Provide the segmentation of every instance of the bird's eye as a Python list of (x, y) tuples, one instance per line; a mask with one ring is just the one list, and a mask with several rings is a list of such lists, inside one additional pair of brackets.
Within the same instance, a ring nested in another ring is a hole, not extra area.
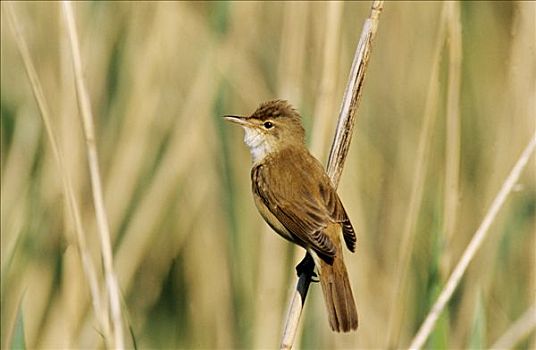
[(263, 124), (266, 129), (269, 129), (273, 127), (273, 123), (269, 121), (265, 121), (267, 122), (263, 122), (265, 123)]

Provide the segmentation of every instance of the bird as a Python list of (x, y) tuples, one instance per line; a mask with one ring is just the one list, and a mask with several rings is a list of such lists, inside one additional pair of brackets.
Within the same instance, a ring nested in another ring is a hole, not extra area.
[(343, 257), (343, 245), (353, 253), (356, 247), (356, 234), (345, 209), (331, 181), (320, 162), (308, 150), (305, 143), (305, 133), (300, 114), (285, 100), (277, 99), (262, 103), (252, 114), (247, 116), (229, 115), (223, 116), (227, 121), (240, 125), (244, 130), (244, 141), (252, 155), (251, 183), (254, 202), (260, 214), (273, 230), (287, 240), (306, 249), (306, 256), (296, 268), (299, 275), (310, 263), (315, 265), (322, 289), (330, 326), (333, 331), (348, 332), (358, 329), (358, 314), (346, 266)]

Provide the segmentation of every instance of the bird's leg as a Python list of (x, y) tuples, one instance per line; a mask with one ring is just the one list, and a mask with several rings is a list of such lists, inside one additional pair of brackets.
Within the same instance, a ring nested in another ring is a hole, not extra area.
[(314, 261), (311, 255), (307, 252), (305, 256), (302, 260), (296, 267), (297, 276), (299, 277), (304, 274), (310, 276), (312, 281), (314, 282), (318, 282), (318, 280), (312, 278), (313, 277), (317, 277), (317, 275), (314, 271), (315, 266)]

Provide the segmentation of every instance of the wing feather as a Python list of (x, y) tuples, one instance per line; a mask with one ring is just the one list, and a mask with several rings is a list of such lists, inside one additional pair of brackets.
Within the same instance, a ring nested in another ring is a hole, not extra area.
[(326, 174), (324, 179), (320, 185), (320, 193), (326, 206), (326, 210), (330, 213), (330, 217), (336, 222), (341, 224), (342, 226), (343, 237), (348, 248), (351, 252), (355, 252), (356, 240), (356, 234), (340, 199), (330, 182), (330, 181)]
[[(337, 251), (333, 241), (325, 232), (328, 225), (334, 223), (341, 224), (344, 238), (347, 246), (351, 251), (355, 250), (356, 237), (352, 226), (337, 194), (319, 162), (306, 151), (301, 153), (296, 150), (289, 149), (278, 152), (280, 156), (286, 157), (287, 167), (281, 167), (279, 159), (269, 158), (253, 167), (251, 176), (253, 191), (270, 211), (289, 232), (293, 237), (305, 247), (310, 247), (327, 258), (333, 257)], [(320, 171), (321, 176), (312, 176)], [(320, 185), (316, 183), (320, 177)], [(287, 162), (293, 159), (297, 161)]]
[[(273, 181), (274, 176), (270, 176), (270, 168), (263, 165), (257, 165), (252, 172), (252, 182), (253, 190), (261, 199), (264, 204), (277, 219), (294, 237), (297, 242), (301, 242), (302, 246), (312, 248), (319, 253), (327, 257), (334, 257), (336, 248), (331, 239), (323, 232), (329, 222), (328, 218), (316, 204), (305, 196), (301, 196), (301, 201), (295, 196), (286, 196), (281, 193), (281, 187)], [(299, 186), (298, 182), (291, 184)]]

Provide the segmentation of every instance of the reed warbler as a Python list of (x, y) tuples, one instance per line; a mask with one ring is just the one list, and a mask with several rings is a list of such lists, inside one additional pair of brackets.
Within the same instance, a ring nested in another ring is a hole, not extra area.
[(307, 255), (297, 267), (298, 273), (308, 264), (314, 264), (317, 269), (329, 318), (330, 325), (333, 330), (346, 332), (357, 329), (358, 323), (357, 311), (343, 256), (341, 235), (346, 246), (351, 252), (355, 251), (356, 235), (343, 205), (321, 163), (310, 154), (305, 145), (305, 133), (300, 116), (294, 108), (284, 100), (275, 100), (262, 103), (252, 115), (244, 117), (227, 115), (224, 119), (242, 126), (245, 132), (244, 141), (250, 149), (253, 161), (251, 173), (252, 189), (255, 204), (261, 215), (273, 230), (286, 239), (306, 249)]

